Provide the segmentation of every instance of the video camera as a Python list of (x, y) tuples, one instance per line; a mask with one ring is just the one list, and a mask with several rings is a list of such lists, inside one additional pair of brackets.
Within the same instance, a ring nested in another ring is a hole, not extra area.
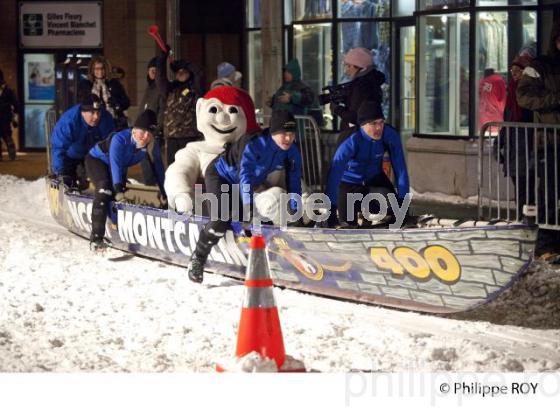
[(341, 84), (323, 87), (322, 89), (323, 93), (318, 96), (318, 98), (320, 105), (325, 105), (331, 103), (338, 104), (346, 102), (346, 100), (350, 92), (352, 86), (352, 82), (347, 82)]

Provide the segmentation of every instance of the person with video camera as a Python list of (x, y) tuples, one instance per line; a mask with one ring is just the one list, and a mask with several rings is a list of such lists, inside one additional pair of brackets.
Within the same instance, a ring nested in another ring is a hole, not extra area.
[[(333, 97), (331, 100), (332, 105), (331, 109), (333, 113), (341, 118), (340, 133), (337, 143), (337, 147), (352, 133), (347, 130), (357, 125), (357, 115), (360, 105), (367, 100), (382, 103), (382, 94), (381, 85), (385, 82), (385, 78), (384, 74), (377, 70), (373, 64), (373, 58), (371, 52), (365, 48), (358, 47), (349, 50), (344, 59), (344, 72), (352, 81), (341, 86), (333, 87), (335, 90), (330, 93)], [(341, 92), (337, 92), (336, 88), (340, 88)], [(321, 101), (325, 101), (324, 96)]]

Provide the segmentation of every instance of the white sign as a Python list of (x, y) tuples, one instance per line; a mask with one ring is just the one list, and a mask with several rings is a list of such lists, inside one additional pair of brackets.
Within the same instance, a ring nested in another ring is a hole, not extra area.
[(20, 2), (20, 39), (22, 47), (31, 48), (102, 48), (102, 3), (97, 1), (83, 2), (62, 1), (60, 2)]

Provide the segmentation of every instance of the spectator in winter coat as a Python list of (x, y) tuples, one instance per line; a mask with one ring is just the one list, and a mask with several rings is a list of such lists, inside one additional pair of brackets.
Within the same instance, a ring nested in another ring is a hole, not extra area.
[(217, 67), (217, 79), (213, 81), (210, 87), (212, 89), (221, 86), (237, 86), (234, 84), (237, 71), (235, 66), (227, 62), (221, 62)]
[[(156, 113), (157, 123), (157, 127), (155, 133), (155, 139), (157, 139), (160, 146), (161, 147), (163, 140), (163, 117), (165, 101), (160, 94), (155, 81), (157, 73), (157, 58), (155, 57), (148, 62), (146, 81), (147, 79), (147, 86), (144, 92), (141, 102), (139, 106), (142, 112), (148, 109)], [(157, 181), (156, 176), (153, 171), (151, 163), (146, 159), (141, 162), (141, 166), (144, 178), (144, 184), (149, 185), (156, 185)]]
[(293, 59), (287, 63), (283, 70), (283, 82), (281, 86), (267, 102), (270, 107), (274, 110), (286, 110), (295, 115), (305, 115), (314, 101), (314, 94), (309, 86), (301, 81), (301, 69), (297, 59)]
[[(294, 144), (295, 137), (296, 123), (292, 114), (285, 110), (273, 111), (270, 129), (256, 135), (243, 137), (235, 142), (221, 155), (209, 165), (205, 175), (205, 190), (219, 198), (218, 204), (222, 204), (222, 193), (228, 195), (229, 207), (227, 214), (220, 207), (210, 210), (211, 217), (201, 234), (188, 268), (188, 274), (190, 279), (195, 282), (202, 282), (204, 266), (212, 248), (224, 236), (226, 231), (230, 226), (233, 214), (242, 215), (253, 208), (254, 194), (258, 186), (264, 183), (270, 174), (282, 169), (286, 172), (287, 189), (290, 194), (302, 195), (301, 178), (301, 166), (302, 162), (300, 152)], [(234, 195), (229, 194), (235, 191), (233, 185), (237, 185), (241, 203), (237, 203)], [(292, 210), (297, 210), (297, 203), (293, 197), (289, 203)], [(222, 185), (227, 185), (230, 189), (224, 192)]]
[(94, 250), (105, 248), (104, 237), (108, 206), (113, 198), (118, 201), (123, 201), (126, 184), (127, 169), (148, 157), (153, 163), (164, 204), (166, 203), (166, 197), (164, 189), (164, 169), (159, 150), (159, 145), (155, 142), (153, 151), (155, 155), (151, 159), (146, 147), (153, 142), (155, 132), (157, 128), (156, 114), (150, 110), (145, 110), (136, 120), (133, 127), (113, 134), (93, 147), (86, 156), (85, 161), (87, 174), (95, 186), (95, 193), (91, 217), (92, 223), (91, 243)]
[(503, 122), (503, 115), (506, 102), (506, 83), (500, 74), (495, 73), (494, 69), (489, 68), (485, 70), (484, 77), (479, 82), (479, 131), (486, 122)]
[[(365, 196), (370, 193), (380, 193), (386, 197), (391, 193), (395, 194), (400, 207), (409, 191), (409, 179), (400, 136), (394, 128), (386, 124), (381, 105), (376, 101), (365, 101), (361, 106), (358, 112), (358, 120), (359, 128), (346, 139), (339, 147), (334, 156), (328, 176), (327, 194), (331, 202), (331, 225), (334, 220), (337, 207), (341, 226), (346, 227), (356, 227), (361, 203), (347, 200), (347, 194), (359, 193)], [(389, 151), (398, 189), (397, 192), (383, 170), (383, 159), (385, 151)], [(369, 211), (372, 215), (379, 213), (380, 207), (372, 200)], [(392, 209), (388, 212), (394, 216), (396, 210)]]
[(88, 66), (88, 78), (79, 82), (78, 97), (91, 93), (96, 95), (100, 98), (106, 109), (112, 116), (117, 130), (123, 129), (128, 127), (128, 121), (124, 112), (130, 107), (130, 101), (123, 86), (118, 79), (110, 77), (113, 73), (109, 61), (102, 56), (95, 56), (90, 62)]
[(333, 106), (332, 111), (341, 118), (341, 134), (337, 143), (339, 144), (349, 135), (345, 131), (357, 124), (358, 120), (357, 116), (358, 110), (364, 101), (375, 101), (382, 104), (382, 94), (381, 86), (385, 81), (385, 76), (374, 67), (372, 55), (370, 51), (364, 48), (355, 48), (348, 51), (344, 58), (344, 69), (345, 73), (351, 80), (349, 89), (346, 100)]
[(161, 96), (165, 99), (165, 107), (163, 117), (163, 132), (166, 145), (167, 167), (174, 162), (176, 152), (183, 148), (190, 142), (202, 140), (202, 136), (197, 129), (196, 120), (196, 105), (197, 99), (201, 96), (196, 90), (196, 80), (190, 63), (184, 60), (176, 60), (171, 64), (171, 68), (175, 75), (175, 79), (172, 82), (167, 79), (165, 64), (167, 57), (167, 53), (162, 53), (157, 60), (157, 69), (156, 83)]
[(12, 136), (12, 126), (17, 126), (17, 122), (15, 120), (15, 115), (18, 110), (18, 104), (16, 96), (13, 90), (6, 85), (2, 70), (0, 70), (0, 162), (2, 159), (2, 141), (3, 139), (7, 147), (9, 159), (14, 161), (16, 157), (16, 148)]
[(534, 112), (534, 122), (548, 124), (560, 124), (560, 24), (556, 24), (552, 29), (548, 52), (547, 55), (538, 56), (524, 69), (523, 74), (517, 86), (517, 98), (519, 106), (530, 110)]
[(112, 116), (105, 109), (99, 97), (90, 93), (81, 96), (80, 104), (73, 106), (63, 114), (56, 124), (51, 137), (51, 170), (54, 174), (59, 176), (68, 187), (76, 187), (84, 190), (87, 186), (84, 164), (84, 158), (88, 151), (98, 142), (102, 140), (115, 130), (115, 126)]
[[(499, 159), (504, 165), (505, 176), (511, 178), (514, 186), (514, 190), (517, 196), (517, 215), (521, 217), (522, 208), (525, 204), (534, 202), (534, 189), (526, 189), (526, 179), (529, 175), (529, 180), (534, 181), (534, 172), (533, 167), (529, 167), (526, 160), (526, 155), (533, 157), (533, 147), (532, 132), (522, 127), (516, 128), (510, 128), (508, 133), (506, 128), (500, 129), (499, 144), (500, 155)], [(510, 67), (511, 79), (508, 81), (506, 102), (503, 116), (505, 122), (532, 122), (533, 114), (531, 111), (519, 106), (517, 99), (517, 88), (524, 69), (529, 65), (532, 59), (528, 56), (517, 56), (513, 61)]]
[[(552, 29), (547, 55), (537, 56), (524, 70), (517, 87), (517, 99), (519, 106), (534, 111), (534, 122), (544, 124), (560, 124), (560, 23), (557, 23)], [(540, 222), (545, 222), (547, 208), (550, 219), (546, 222), (554, 222), (557, 209), (557, 204), (554, 193), (560, 191), (560, 187), (555, 184), (556, 177), (560, 181), (554, 158), (560, 158), (560, 152), (554, 150), (554, 138), (559, 138), (550, 132), (546, 135), (538, 136), (539, 153), (538, 157), (544, 159), (539, 162), (537, 171), (539, 176), (548, 176), (539, 178), (539, 186), (537, 191), (541, 196), (538, 201), (539, 206), (538, 213)], [(545, 152), (544, 138), (548, 139), (547, 148)], [(546, 200), (546, 192), (548, 192), (548, 204)], [(545, 166), (545, 154), (548, 159)]]

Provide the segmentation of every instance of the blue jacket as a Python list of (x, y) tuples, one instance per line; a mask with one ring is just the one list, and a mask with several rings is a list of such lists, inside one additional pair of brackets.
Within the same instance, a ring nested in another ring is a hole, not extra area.
[[(146, 147), (138, 149), (132, 137), (131, 129), (126, 129), (114, 134), (111, 138), (109, 148), (104, 148), (104, 143), (98, 143), (89, 151), (89, 155), (102, 161), (110, 167), (112, 182), (114, 187), (118, 184), (124, 186), (126, 181), (127, 168), (140, 162), (148, 156)], [(159, 143), (154, 140), (153, 147), (153, 153), (156, 175), (160, 189), (163, 189), (164, 183), (164, 168), (161, 157)], [(166, 193), (162, 192), (163, 196)]]
[(391, 163), (396, 177), (397, 193), (397, 199), (403, 199), (410, 189), (407, 169), (400, 136), (394, 128), (385, 124), (381, 140), (375, 140), (370, 137), (360, 128), (346, 139), (339, 147), (334, 156), (329, 173), (327, 185), (327, 194), (333, 206), (337, 206), (338, 188), (341, 181), (352, 184), (366, 185), (383, 172), (383, 159), (385, 150), (389, 151)]
[(81, 114), (80, 105), (75, 105), (65, 112), (61, 117), (56, 124), (51, 137), (52, 156), (51, 165), (52, 171), (57, 174), (61, 174), (68, 170), (69, 163), (75, 160), (82, 160), (90, 149), (98, 142), (104, 139), (116, 128), (111, 115), (104, 109), (101, 110), (101, 118), (99, 124), (95, 127), (89, 127), (84, 120)]
[[(239, 164), (229, 165), (224, 155), (220, 156), (215, 166), (219, 175), (232, 184), (240, 184), (241, 197), (244, 205), (252, 204), (254, 188), (265, 182), (268, 175), (275, 171), (285, 169), (286, 173), (287, 189), (290, 194), (302, 195), (301, 180), (302, 159), (299, 151), (294, 143), (287, 151), (282, 150), (274, 141), (269, 133), (265, 132), (250, 139), (243, 149)], [(290, 203), (291, 208), (296, 210), (296, 203), (292, 196)], [(251, 188), (247, 192), (242, 188), (247, 185)]]

